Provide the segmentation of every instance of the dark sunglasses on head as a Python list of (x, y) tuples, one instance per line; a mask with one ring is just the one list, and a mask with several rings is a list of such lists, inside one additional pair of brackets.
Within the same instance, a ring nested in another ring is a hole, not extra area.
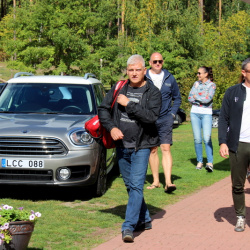
[(160, 64), (164, 63), (163, 62), (163, 60), (153, 60), (153, 64), (157, 64), (157, 62)]

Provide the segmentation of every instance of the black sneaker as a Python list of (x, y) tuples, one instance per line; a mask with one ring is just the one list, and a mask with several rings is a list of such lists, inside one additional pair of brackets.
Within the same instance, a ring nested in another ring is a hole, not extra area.
[(139, 231), (148, 230), (152, 229), (152, 223), (150, 222), (145, 222), (147, 223), (143, 222), (138, 222), (138, 223), (135, 228), (135, 231)]
[(206, 164), (205, 170), (206, 168), (207, 172), (213, 172), (213, 165), (210, 165)]
[(133, 232), (129, 229), (125, 229), (122, 233), (122, 240), (125, 242), (133, 242), (134, 240)]

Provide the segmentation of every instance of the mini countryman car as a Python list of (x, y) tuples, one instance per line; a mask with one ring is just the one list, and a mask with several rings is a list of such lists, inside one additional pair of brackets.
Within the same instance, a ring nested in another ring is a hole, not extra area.
[(175, 117), (174, 122), (174, 127), (177, 127), (181, 124), (186, 121), (186, 114), (184, 110), (180, 108), (179, 108)]
[(92, 74), (86, 73), (84, 77), (68, 76), (25, 76), (18, 74), (7, 82), (3, 91), (0, 96), (0, 184), (20, 185), (83, 186), (88, 186), (99, 196), (105, 193), (106, 189), (107, 174), (115, 164), (115, 154), (113, 149), (107, 151), (100, 141), (95, 141), (85, 130), (85, 122), (97, 114), (97, 107), (101, 102), (105, 94), (104, 88), (100, 81)]
[(212, 127), (214, 128), (218, 128), (218, 124), (220, 112), (220, 109), (216, 109), (218, 110), (213, 110), (212, 113)]

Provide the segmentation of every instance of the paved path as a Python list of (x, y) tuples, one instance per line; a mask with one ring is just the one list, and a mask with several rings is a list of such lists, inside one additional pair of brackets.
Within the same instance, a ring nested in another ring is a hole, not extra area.
[(231, 179), (228, 177), (180, 201), (173, 205), (168, 206), (161, 212), (153, 216), (152, 220), (153, 229), (147, 231), (135, 233), (135, 239), (133, 243), (124, 243), (121, 239), (121, 234), (107, 242), (96, 247), (95, 250), (129, 249), (152, 250), (170, 249), (178, 250), (182, 249), (189, 250), (198, 249), (200, 250), (207, 249), (211, 250), (218, 249), (226, 250), (231, 249), (237, 250), (250, 248), (250, 201), (249, 197), (250, 193), (250, 183), (246, 181), (245, 191), (246, 193), (247, 219), (247, 225), (244, 232), (235, 232), (234, 227), (236, 223), (236, 217), (234, 212), (231, 191)]

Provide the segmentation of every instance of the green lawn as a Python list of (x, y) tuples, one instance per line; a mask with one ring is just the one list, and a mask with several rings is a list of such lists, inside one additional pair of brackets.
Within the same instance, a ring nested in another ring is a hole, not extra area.
[[(127, 200), (127, 194), (121, 177), (110, 177), (108, 192), (103, 197), (91, 198), (87, 189), (73, 188), (64, 188), (54, 189), (48, 188), (26, 187), (22, 188), (16, 187), (1, 186), (1, 204), (7, 204), (16, 207), (22, 206), (26, 208), (41, 212), (42, 216), (35, 226), (35, 230), (30, 241), (28, 249), (90, 249), (99, 244), (115, 236), (120, 234), (120, 228), (124, 218), (125, 211)], [(146, 187), (152, 182), (151, 170), (149, 168), (145, 185), (145, 199), (151, 213), (154, 214), (160, 211), (168, 205), (176, 202), (184, 197), (216, 182), (222, 179), (230, 174), (228, 161), (219, 156), (219, 149), (217, 137), (217, 129), (213, 129), (214, 161), (214, 167), (215, 169), (213, 173), (207, 173), (205, 169), (199, 170), (195, 169), (196, 162), (193, 141), (193, 137), (190, 122), (182, 124), (179, 128), (174, 129), (172, 152), (173, 158), (173, 166), (172, 177), (178, 189), (172, 194), (165, 194), (163, 190), (164, 183), (163, 182), (164, 178), (161, 166), (160, 169), (160, 178), (162, 182), (161, 188), (147, 191)]]

